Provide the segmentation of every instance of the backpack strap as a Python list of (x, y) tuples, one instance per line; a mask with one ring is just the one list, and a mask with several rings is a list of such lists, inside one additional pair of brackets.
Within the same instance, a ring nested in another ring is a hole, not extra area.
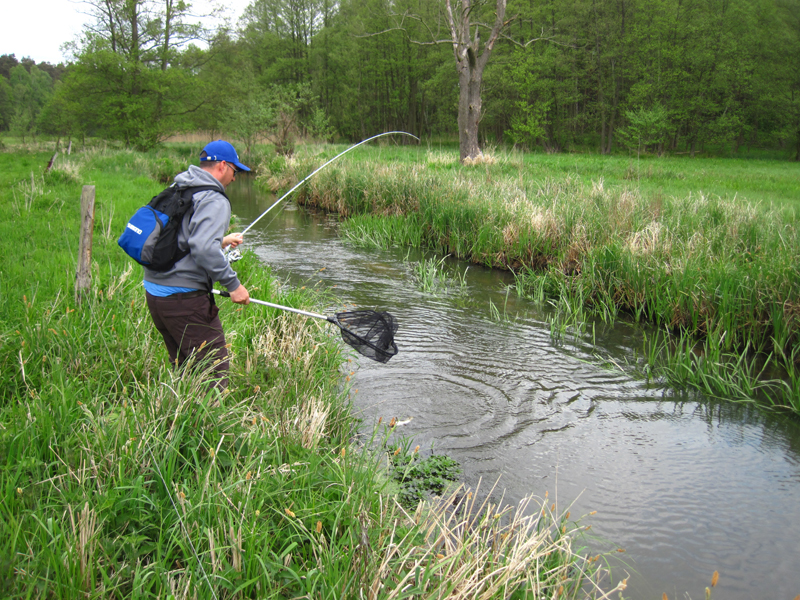
[(182, 194), (189, 192), (191, 196), (199, 192), (204, 191), (216, 191), (222, 195), (230, 202), (229, 198), (224, 190), (220, 190), (218, 187), (210, 185), (204, 185), (200, 186), (178, 187)]
[[(191, 219), (193, 215), (194, 209), (193, 197), (196, 193), (204, 191), (215, 191), (223, 195), (230, 204), (230, 200), (224, 190), (220, 191), (218, 187), (210, 185), (204, 185), (200, 186), (190, 186), (183, 188), (177, 185), (177, 188), (183, 198), (190, 198), (190, 204), (182, 218), (182, 222), (187, 219)], [(189, 254), (189, 250), (182, 250), (178, 249), (176, 253), (176, 258), (175, 262), (177, 262)], [(211, 290), (211, 284), (208, 289)]]
[[(216, 191), (225, 197), (230, 205), (230, 201), (224, 190), (220, 191), (218, 187), (209, 185), (203, 185), (201, 186), (190, 186), (183, 188), (179, 186), (178, 187), (182, 197), (193, 200), (193, 196), (197, 193), (204, 191)], [(191, 219), (194, 211), (194, 203), (192, 201), (183, 217), (183, 219)], [(183, 258), (184, 254), (181, 258)]]

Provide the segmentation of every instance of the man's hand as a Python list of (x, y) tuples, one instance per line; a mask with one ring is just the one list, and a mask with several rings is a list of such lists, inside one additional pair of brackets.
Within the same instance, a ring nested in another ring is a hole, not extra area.
[(222, 243), (222, 247), (226, 249), (229, 245), (231, 248), (235, 248), (239, 245), (243, 243), (243, 235), (240, 233), (235, 233), (227, 235), (223, 238)]
[(229, 292), (231, 301), (238, 304), (242, 304), (246, 305), (250, 303), (250, 295), (248, 291), (243, 284), (241, 285), (233, 291)]

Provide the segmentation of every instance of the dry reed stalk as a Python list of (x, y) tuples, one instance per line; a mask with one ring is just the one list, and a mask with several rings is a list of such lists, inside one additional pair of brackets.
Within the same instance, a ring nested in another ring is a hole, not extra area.
[(81, 160), (79, 159), (67, 158), (66, 156), (62, 156), (58, 162), (54, 165), (53, 170), (63, 172), (72, 179), (76, 180), (76, 181), (80, 179), (81, 171)]
[(212, 572), (216, 572), (221, 570), (221, 565), (217, 559), (216, 550), (216, 545), (215, 536), (212, 528), (208, 527), (207, 530), (207, 535), (209, 539), (209, 549), (211, 560), (212, 568)]
[(324, 436), (326, 431), (327, 418), (330, 410), (329, 406), (325, 405), (322, 401), (313, 397), (304, 401), (298, 409), (298, 414), (294, 422), (297, 429), (300, 433), (301, 444), (303, 448), (311, 449), (316, 448)]
[[(252, 351), (254, 356), (250, 358), (247, 363), (249, 370), (256, 367), (255, 357), (262, 357), (266, 359), (268, 364), (277, 365), (284, 361), (299, 361), (308, 369), (319, 346), (313, 343), (314, 337), (319, 329), (319, 324), (306, 318), (300, 318), (293, 315), (283, 314), (271, 321), (254, 341)], [(313, 346), (312, 353), (305, 350), (309, 346)]]
[(429, 164), (441, 166), (448, 166), (458, 162), (458, 154), (454, 152), (435, 151), (437, 152), (428, 151), (426, 154), (426, 163)]
[(494, 165), (497, 161), (495, 157), (489, 154), (480, 153), (474, 157), (467, 157), (464, 159), (462, 164), (466, 166), (477, 166), (482, 164), (489, 165)]
[(78, 522), (76, 524), (72, 506), (68, 505), (69, 512), (73, 535), (75, 538), (74, 550), (78, 555), (83, 586), (88, 593), (91, 584), (89, 571), (88, 567), (93, 561), (95, 546), (95, 535), (97, 531), (97, 517), (95, 509), (90, 509), (87, 501), (78, 516)]
[(271, 466), (271, 465), (265, 468), (265, 472), (270, 476), (274, 477), (279, 474), (283, 476), (294, 473), (297, 471), (296, 467), (304, 466), (308, 466), (309, 463), (303, 462), (296, 462), (289, 464), (285, 463), (277, 467)]
[(643, 229), (636, 232), (628, 238), (626, 245), (627, 248), (632, 254), (649, 255), (660, 253), (670, 254), (672, 246), (669, 231), (659, 221), (652, 221)]
[(112, 278), (105, 289), (105, 295), (108, 300), (112, 300), (115, 294), (126, 282), (132, 273), (133, 269), (133, 263), (128, 263), (124, 272), (118, 277)]
[[(175, 574), (177, 576), (168, 578), (172, 597), (176, 600), (188, 600), (192, 577), (191, 572), (187, 573), (185, 570), (181, 570)], [(194, 597), (196, 599), (196, 593)]]
[(242, 572), (242, 555), (243, 551), (242, 540), (242, 529), (241, 524), (235, 534), (233, 526), (232, 524), (229, 529), (229, 540), (231, 551), (231, 564), (234, 570), (238, 572)]
[[(412, 578), (427, 581), (430, 585), (424, 590), (425, 597), (467, 600), (506, 597), (523, 585), (533, 596), (562, 592), (568, 583), (575, 594), (587, 584), (596, 598), (608, 598), (611, 593), (624, 589), (626, 583), (620, 582), (613, 590), (603, 591), (600, 586), (601, 569), (592, 573), (587, 571), (588, 561), (572, 552), (571, 539), (581, 528), (556, 532), (551, 523), (541, 521), (553, 515), (542, 506), (530, 511), (531, 498), (526, 498), (514, 509), (490, 503), (487, 497), (477, 506), (477, 494), (466, 493), (460, 488), (434, 506), (420, 504), (413, 518), (406, 513), (406, 519), (421, 520), (419, 529), (413, 529), (395, 544), (396, 520), (384, 554), (369, 588), (368, 598), (398, 598), (412, 583)], [(385, 580), (399, 569), (405, 572), (403, 577), (393, 582), (393, 590), (383, 594)], [(420, 532), (426, 541), (423, 547), (410, 546), (410, 537)], [(554, 552), (563, 557), (552, 569), (545, 569), (544, 564)]]

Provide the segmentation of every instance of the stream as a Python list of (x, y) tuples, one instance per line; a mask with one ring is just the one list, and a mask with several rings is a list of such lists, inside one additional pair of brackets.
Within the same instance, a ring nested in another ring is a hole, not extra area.
[[(546, 308), (507, 292), (511, 274), (454, 261), (444, 263), (453, 285), (436, 293), (419, 291), (408, 265), (425, 257), (407, 249), (374, 250), (354, 247), (337, 236), (337, 216), (306, 211), (290, 202), (269, 212), (247, 235), (244, 244), (289, 285), (323, 285), (343, 303), (392, 312), (401, 325), (396, 337), (399, 354), (383, 365), (359, 356), (352, 381), (354, 407), (370, 432), (379, 418), (412, 419), (397, 432), (414, 439), (424, 452), (450, 455), (460, 463), (466, 485), (487, 492), (497, 480), (506, 503), (515, 504), (528, 494), (557, 500), (560, 513), (570, 509), (572, 517), (598, 511), (580, 522), (592, 526), (584, 542), (593, 552), (609, 551), (614, 582), (629, 575), (625, 599), (702, 599), (716, 569), (721, 577), (711, 597), (728, 600), (793, 599), (800, 594), (800, 418), (767, 413), (750, 406), (713, 400), (633, 377), (630, 368), (641, 345), (641, 333), (631, 325), (602, 326), (553, 342)], [(241, 230), (254, 221), (275, 199), (254, 186), (251, 178), (242, 177), (227, 189)]]

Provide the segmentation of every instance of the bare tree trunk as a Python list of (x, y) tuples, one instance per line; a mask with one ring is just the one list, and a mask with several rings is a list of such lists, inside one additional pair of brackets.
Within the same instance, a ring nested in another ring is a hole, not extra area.
[(602, 82), (601, 80), (599, 90), (599, 102), (601, 114), (600, 148), (600, 153), (605, 155), (606, 125), (606, 113), (604, 101), (604, 97), (602, 89)]
[(482, 69), (472, 68), (459, 64), (459, 94), (458, 117), (459, 137), (460, 159), (474, 158), (481, 154), (478, 139), (478, 127), (481, 115), (481, 93)]
[(418, 127), (417, 122), (417, 78), (412, 74), (409, 80), (408, 118), (408, 131), (416, 136)]
[(117, 52), (117, 39), (115, 15), (113, 6), (110, 0), (106, 0), (102, 6), (98, 4), (98, 8), (102, 10), (108, 19), (108, 26), (112, 50), (113, 54)]
[(597, 63), (597, 82), (598, 104), (600, 108), (600, 154), (606, 154), (606, 110), (605, 101), (602, 63), (600, 43), (599, 24), (599, 19), (596, 1), (591, 4), (595, 20), (595, 55)]
[(161, 72), (166, 71), (169, 63), (169, 52), (172, 21), (174, 13), (173, 8), (173, 0), (165, 0), (164, 25), (161, 62)]
[(795, 161), (800, 162), (800, 128), (798, 128), (797, 133), (796, 146), (796, 150)]
[(614, 90), (609, 119), (607, 140), (604, 154), (611, 154), (613, 146), (614, 134), (616, 127), (616, 118), (618, 111), (621, 81), (616, 64), (616, 58), (611, 58), (611, 79), (614, 83)]
[(476, 9), (474, 0), (457, 0), (455, 16), (450, 0), (446, 0), (447, 17), (450, 28), (459, 81), (459, 93), (458, 116), (460, 156), (461, 161), (477, 158), (481, 154), (478, 135), (478, 127), (481, 116), (481, 93), (482, 75), (494, 45), (503, 26), (507, 0), (496, 0), (496, 18), (489, 37), (481, 53), (479, 28), (476, 24), (474, 37), (471, 37), (471, 13)]

